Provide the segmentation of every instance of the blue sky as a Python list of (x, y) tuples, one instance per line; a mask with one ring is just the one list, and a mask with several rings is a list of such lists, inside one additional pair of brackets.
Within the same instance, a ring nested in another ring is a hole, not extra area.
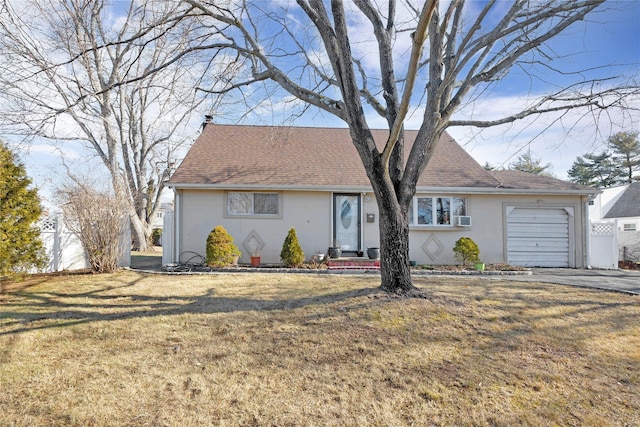
[[(539, 136), (539, 132), (548, 122), (544, 118), (525, 128), (521, 124), (486, 130), (477, 136), (471, 129), (451, 129), (450, 133), (482, 164), (487, 163), (508, 166), (518, 155), (530, 149), (533, 156), (542, 159), (544, 164), (549, 163), (553, 166), (554, 173), (560, 178), (567, 178), (566, 173), (577, 156), (585, 153), (604, 149), (608, 135), (622, 130), (631, 131), (640, 131), (640, 115), (636, 112), (629, 112), (627, 117), (615, 115), (596, 126), (593, 119), (585, 118), (576, 126), (568, 120), (564, 127), (556, 124)], [(640, 76), (640, 2), (634, 0), (610, 2), (607, 10), (594, 15), (585, 22), (570, 28), (568, 32), (553, 41), (553, 48), (559, 55), (572, 54), (560, 62), (568, 69), (584, 69), (599, 64), (611, 65), (592, 73), (601, 77), (622, 74)], [(526, 91), (529, 80), (524, 76), (516, 73), (509, 78), (510, 84), (494, 95), (496, 104), (509, 101), (510, 90), (515, 94)], [(549, 84), (558, 84), (558, 78), (555, 74)]]
[[(613, 115), (596, 125), (593, 119), (574, 116), (559, 124), (543, 119), (483, 130), (480, 134), (473, 128), (450, 128), (449, 132), (462, 144), (480, 164), (487, 162), (497, 166), (507, 166), (521, 154), (529, 150), (534, 157), (541, 159), (544, 164), (550, 163), (556, 176), (566, 179), (566, 173), (576, 157), (587, 152), (600, 151), (605, 147), (607, 136), (621, 130), (640, 130), (640, 115), (636, 112), (631, 112), (625, 116)], [(561, 37), (553, 40), (552, 50), (564, 58), (559, 61), (563, 69), (585, 69), (599, 63), (612, 66), (592, 72), (603, 76), (617, 74), (635, 75), (640, 78), (640, 1), (632, 0), (612, 1), (604, 11), (593, 15), (587, 22), (577, 24)], [(526, 74), (514, 72), (476, 106), (477, 110), (498, 110), (503, 106), (511, 105), (529, 91), (544, 85), (554, 86), (561, 83), (556, 75), (545, 80), (544, 72), (538, 73), (541, 78), (533, 81)], [(29, 152), (20, 153), (29, 174), (48, 199), (47, 188), (51, 188), (63, 173), (60, 168), (60, 151), (40, 142), (35, 142)], [(340, 121), (312, 109), (300, 118), (286, 124), (309, 126), (345, 126)], [(64, 148), (67, 159), (75, 161), (89, 169), (95, 168), (95, 160), (87, 159), (80, 144), (67, 144)], [(243, 123), (281, 124), (280, 119), (267, 117), (270, 110), (266, 107), (267, 115), (258, 120), (254, 118)], [(223, 113), (218, 121), (233, 123), (239, 121), (236, 115)], [(406, 126), (413, 129), (420, 122), (409, 119)], [(193, 137), (197, 137), (200, 124), (194, 124)], [(372, 122), (375, 127), (377, 118), (373, 118)], [(571, 51), (571, 56), (563, 56)]]

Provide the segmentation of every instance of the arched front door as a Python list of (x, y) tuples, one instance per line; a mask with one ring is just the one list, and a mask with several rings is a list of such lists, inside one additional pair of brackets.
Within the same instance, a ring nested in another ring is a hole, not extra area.
[(334, 245), (341, 247), (343, 254), (350, 255), (354, 255), (361, 250), (361, 238), (362, 234), (361, 225), (361, 194), (339, 194), (337, 193), (333, 195), (333, 237)]

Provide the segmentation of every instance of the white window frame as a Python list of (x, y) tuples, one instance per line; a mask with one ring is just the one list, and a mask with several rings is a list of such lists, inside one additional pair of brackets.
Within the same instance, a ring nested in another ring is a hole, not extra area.
[[(225, 217), (234, 218), (242, 217), (261, 218), (282, 218), (282, 194), (278, 192), (258, 191), (259, 192), (249, 191), (228, 191), (225, 195)], [(273, 195), (277, 196), (277, 213), (254, 213), (255, 201), (255, 195)], [(246, 198), (246, 202), (244, 211), (238, 210), (234, 211), (231, 204), (235, 196), (233, 195), (242, 195)]]
[[(455, 227), (455, 216), (467, 216), (467, 198), (465, 197), (446, 195), (429, 195), (426, 194), (414, 196), (411, 207), (412, 210), (410, 214), (410, 227), (429, 227), (448, 228)], [(418, 223), (419, 216), (418, 213), (419, 199), (431, 199), (431, 223)], [(449, 213), (447, 222), (439, 223), (437, 204), (438, 204), (438, 199), (448, 199)], [(464, 211), (459, 215), (455, 215), (455, 201), (457, 199), (463, 201)]]
[(624, 223), (623, 226), (623, 231), (628, 232), (633, 232), (637, 231), (637, 225), (634, 223)]

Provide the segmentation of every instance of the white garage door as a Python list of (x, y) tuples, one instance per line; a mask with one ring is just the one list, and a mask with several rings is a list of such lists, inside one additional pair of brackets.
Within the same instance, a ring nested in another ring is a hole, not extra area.
[(563, 208), (539, 208), (507, 207), (507, 263), (513, 265), (532, 267), (569, 267), (573, 264), (570, 254), (570, 210)]

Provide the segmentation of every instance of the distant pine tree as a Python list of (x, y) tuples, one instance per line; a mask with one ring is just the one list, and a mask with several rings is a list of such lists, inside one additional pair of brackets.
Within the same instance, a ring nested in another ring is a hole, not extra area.
[(0, 282), (22, 272), (34, 267), (42, 267), (46, 260), (43, 251), (43, 247), (40, 237), (40, 231), (35, 225), (42, 212), (38, 195), (36, 189), (30, 189), (31, 180), (27, 176), (24, 166), (18, 161), (14, 153), (6, 146), (4, 142), (0, 141)]
[(614, 163), (611, 155), (605, 151), (600, 154), (586, 154), (577, 158), (569, 170), (568, 175), (571, 181), (579, 184), (602, 188), (610, 187), (618, 184), (621, 171)]
[(619, 179), (620, 184), (632, 183), (635, 180), (640, 180), (640, 175), (633, 174), (640, 172), (640, 142), (638, 139), (638, 132), (619, 132), (610, 137), (608, 141), (611, 149), (614, 153), (612, 158), (615, 165), (621, 168)]
[(541, 159), (533, 158), (531, 153), (525, 153), (518, 157), (516, 161), (510, 164), (509, 169), (512, 170), (517, 170), (521, 171), (549, 177), (554, 177), (552, 170), (552, 166), (549, 162), (545, 165), (541, 165)]
[(580, 184), (603, 188), (630, 183), (636, 180), (640, 180), (640, 142), (638, 138), (639, 132), (619, 132), (608, 138), (608, 150), (604, 150), (599, 154), (587, 154), (577, 157), (568, 173), (570, 180)]

